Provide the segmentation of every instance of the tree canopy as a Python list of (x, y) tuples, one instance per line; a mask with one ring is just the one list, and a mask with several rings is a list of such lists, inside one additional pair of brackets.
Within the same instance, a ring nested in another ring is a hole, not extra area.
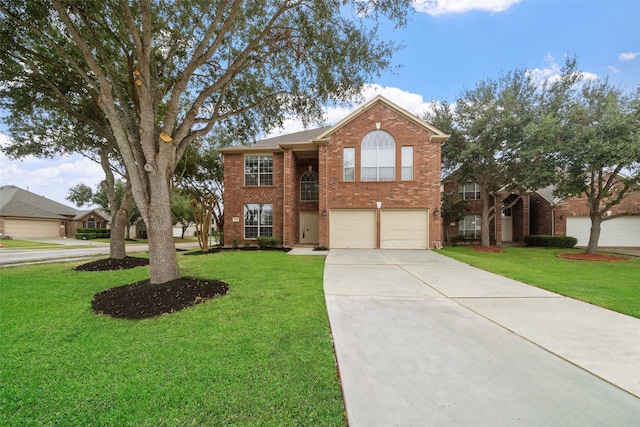
[[(381, 16), (403, 25), (411, 8), (410, 0), (381, 1), (301, 0), (270, 1), (256, 0), (109, 0), (80, 2), (73, 0), (0, 0), (0, 61), (3, 105), (11, 111), (21, 109), (32, 116), (42, 113), (50, 119), (50, 133), (80, 132), (85, 125), (97, 139), (98, 145), (110, 145), (124, 164), (137, 206), (148, 227), (151, 283), (162, 283), (180, 277), (173, 245), (170, 206), (170, 181), (177, 164), (191, 143), (222, 124), (248, 139), (262, 131), (281, 124), (285, 114), (295, 114), (308, 121), (319, 118), (325, 103), (350, 100), (381, 70), (389, 67), (396, 44), (379, 40), (375, 23)], [(26, 90), (48, 108), (32, 111), (21, 91)], [(58, 138), (53, 150), (59, 149)]]

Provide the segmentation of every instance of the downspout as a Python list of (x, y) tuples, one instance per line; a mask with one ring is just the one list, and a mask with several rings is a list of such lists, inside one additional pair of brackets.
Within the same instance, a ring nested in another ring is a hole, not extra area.
[(552, 205), (551, 216), (551, 235), (554, 236), (555, 236), (555, 208), (557, 207)]

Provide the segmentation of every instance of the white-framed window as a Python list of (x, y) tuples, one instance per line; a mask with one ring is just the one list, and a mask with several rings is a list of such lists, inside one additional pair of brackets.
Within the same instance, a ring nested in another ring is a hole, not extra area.
[(273, 185), (273, 158), (269, 155), (265, 155), (261, 156), (244, 156), (244, 180), (245, 186), (269, 186)]
[(307, 171), (301, 176), (300, 183), (300, 201), (318, 201), (319, 195), (319, 178), (317, 173), (313, 171)]
[(343, 149), (343, 161), (344, 177), (344, 181), (352, 182), (355, 181), (355, 148), (351, 147), (347, 147)]
[(402, 167), (401, 174), (401, 179), (404, 181), (409, 181), (413, 180), (413, 146), (401, 146), (401, 163)]
[(466, 215), (459, 223), (459, 235), (464, 237), (466, 239), (478, 239), (481, 235), (481, 219), (480, 215)]
[(273, 230), (273, 204), (244, 204), (244, 234), (245, 239), (254, 239), (260, 236), (272, 236)]
[(464, 200), (481, 200), (481, 192), (479, 184), (475, 183), (467, 183), (459, 185), (459, 191), (460, 197)]
[(395, 180), (395, 165), (396, 153), (395, 140), (388, 132), (380, 130), (376, 130), (368, 133), (363, 139), (361, 145), (361, 181), (391, 181)]
[(96, 222), (94, 218), (92, 216), (88, 221), (88, 227), (86, 228), (97, 228), (96, 226)]

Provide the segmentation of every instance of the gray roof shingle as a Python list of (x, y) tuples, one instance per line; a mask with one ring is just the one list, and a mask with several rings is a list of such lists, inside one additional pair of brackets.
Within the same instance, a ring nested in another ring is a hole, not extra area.
[(67, 206), (12, 185), (0, 186), (0, 216), (13, 216), (37, 218), (64, 219), (73, 219), (77, 214), (77, 210)]

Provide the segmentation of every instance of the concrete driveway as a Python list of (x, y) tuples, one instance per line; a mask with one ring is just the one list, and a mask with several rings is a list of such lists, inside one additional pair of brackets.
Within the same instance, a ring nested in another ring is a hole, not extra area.
[(507, 425), (594, 426), (636, 426), (640, 419), (640, 320), (603, 309), (477, 269), (430, 251), (372, 250), (332, 250), (327, 257), (324, 275), (324, 289), (348, 418), (349, 426), (503, 426)]

